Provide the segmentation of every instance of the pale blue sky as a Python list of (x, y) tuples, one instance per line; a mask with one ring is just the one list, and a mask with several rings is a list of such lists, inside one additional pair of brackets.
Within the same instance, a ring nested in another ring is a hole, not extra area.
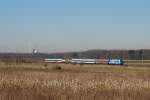
[(42, 52), (57, 52), (76, 51), (92, 49), (137, 49), (150, 48), (150, 0), (0, 0), (0, 52), (30, 52), (34, 48), (35, 48)]

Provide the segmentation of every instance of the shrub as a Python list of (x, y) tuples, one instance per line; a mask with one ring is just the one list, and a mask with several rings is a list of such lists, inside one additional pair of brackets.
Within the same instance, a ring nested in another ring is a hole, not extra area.
[(54, 69), (61, 70), (63, 68), (59, 65), (56, 65), (52, 68)]

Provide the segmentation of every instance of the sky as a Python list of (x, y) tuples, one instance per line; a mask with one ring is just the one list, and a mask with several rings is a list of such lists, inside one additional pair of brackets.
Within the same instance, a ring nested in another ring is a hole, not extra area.
[(41, 52), (51, 53), (54, 52), (82, 51), (92, 49), (150, 49), (150, 0), (0, 0), (0, 52), (32, 52), (32, 49), (37, 49)]

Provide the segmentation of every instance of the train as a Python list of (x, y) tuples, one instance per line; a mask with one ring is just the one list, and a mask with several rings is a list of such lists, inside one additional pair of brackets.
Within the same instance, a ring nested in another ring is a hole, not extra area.
[(109, 59), (108, 62), (109, 65), (124, 65), (124, 63), (123, 59)]
[(64, 59), (45, 59), (45, 62), (50, 63), (65, 63), (67, 61)]
[(101, 64), (116, 65), (124, 65), (124, 63), (123, 59), (45, 59), (44, 62), (51, 63), (64, 63), (79, 64)]

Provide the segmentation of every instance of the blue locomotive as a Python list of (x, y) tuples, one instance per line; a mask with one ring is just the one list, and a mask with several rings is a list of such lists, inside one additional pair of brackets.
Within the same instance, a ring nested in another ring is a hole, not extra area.
[(123, 59), (108, 59), (108, 64), (111, 65), (123, 65), (124, 64)]

